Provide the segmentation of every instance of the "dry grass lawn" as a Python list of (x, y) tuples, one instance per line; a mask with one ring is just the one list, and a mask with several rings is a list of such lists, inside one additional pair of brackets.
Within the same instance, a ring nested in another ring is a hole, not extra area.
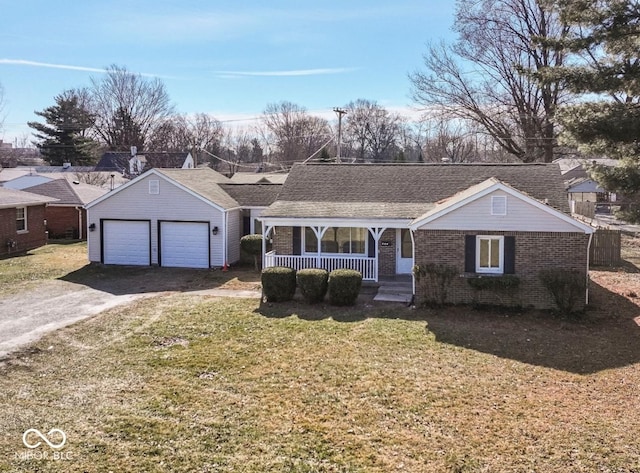
[[(310, 307), (296, 303), (265, 305), (253, 300), (229, 300), (184, 294), (153, 297), (109, 312), (51, 335), (3, 363), (0, 373), (0, 471), (30, 471), (339, 472), (640, 472), (640, 401), (640, 333), (638, 300), (606, 286), (613, 276), (625, 281), (630, 272), (600, 271), (594, 274), (593, 305), (583, 321), (562, 321), (540, 313), (481, 312), (466, 308), (425, 311), (363, 302), (349, 310), (322, 306)], [(26, 457), (27, 452), (52, 452), (45, 446), (30, 451), (22, 445), (22, 434), (28, 429), (62, 429), (67, 436), (63, 459)]]

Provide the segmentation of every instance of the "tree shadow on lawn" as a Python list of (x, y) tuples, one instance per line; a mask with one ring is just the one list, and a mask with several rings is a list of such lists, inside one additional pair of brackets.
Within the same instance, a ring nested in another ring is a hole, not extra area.
[(546, 312), (533, 311), (516, 314), (477, 311), (469, 308), (456, 308), (452, 311), (436, 312), (429, 316), (427, 329), (435, 335), (437, 341), (463, 347), (530, 364), (580, 374), (589, 374), (612, 368), (619, 368), (640, 362), (640, 307), (625, 297), (611, 292), (598, 284), (590, 282), (590, 305), (582, 319), (576, 320), (559, 319)]
[(307, 304), (298, 297), (292, 301), (283, 303), (261, 303), (255, 312), (265, 317), (280, 318), (295, 316), (303, 320), (314, 321), (332, 319), (341, 322), (359, 322), (369, 318), (401, 319), (426, 322), (426, 332), (434, 334), (437, 342), (453, 345), (533, 365), (551, 368), (578, 374), (589, 374), (612, 368), (619, 368), (640, 362), (640, 307), (625, 297), (611, 292), (594, 282), (590, 283), (591, 304), (581, 320), (559, 319), (550, 313), (541, 311), (480, 310), (465, 306), (413, 310), (400, 304), (381, 304), (372, 302), (370, 297), (360, 297), (357, 304), (352, 307), (335, 307), (326, 303), (311, 305)]
[(134, 294), (171, 291), (182, 292), (198, 291), (223, 287), (248, 288), (260, 287), (260, 274), (250, 269), (241, 267), (223, 271), (219, 269), (206, 269), (172, 268), (141, 266), (115, 266), (91, 263), (58, 279), (87, 286), (98, 290), (116, 295)]

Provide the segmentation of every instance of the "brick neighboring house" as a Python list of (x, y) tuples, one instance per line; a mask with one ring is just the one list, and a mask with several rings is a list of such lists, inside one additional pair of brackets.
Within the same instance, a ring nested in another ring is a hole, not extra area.
[[(348, 165), (310, 164), (294, 166), (276, 201), (262, 213), (263, 233), (273, 240), (273, 251), (265, 252), (264, 266), (321, 267), (330, 270), (344, 266), (361, 271), (365, 280), (377, 281), (381, 278), (412, 274), (413, 265), (445, 264), (459, 271), (449, 287), (448, 301), (453, 303), (490, 302), (545, 308), (553, 307), (552, 301), (537, 277), (541, 269), (562, 268), (588, 275), (588, 249), (594, 229), (570, 217), (568, 200), (558, 166), (551, 164), (352, 164)], [(468, 278), (493, 277), (512, 273), (521, 279), (516, 301), (478, 300), (479, 295), (467, 283)], [(414, 282), (414, 293), (417, 300), (424, 298), (423, 286)]]
[(64, 238), (71, 239), (86, 239), (86, 214), (85, 205), (107, 193), (107, 190), (99, 187), (75, 181), (71, 183), (65, 178), (53, 180), (24, 189), (25, 191), (57, 199), (45, 208), (45, 216), (49, 238), (56, 239)]
[(56, 199), (22, 191), (0, 187), (0, 256), (9, 256), (15, 254), (20, 254), (32, 249), (45, 245), (47, 241), (45, 226), (45, 206)]

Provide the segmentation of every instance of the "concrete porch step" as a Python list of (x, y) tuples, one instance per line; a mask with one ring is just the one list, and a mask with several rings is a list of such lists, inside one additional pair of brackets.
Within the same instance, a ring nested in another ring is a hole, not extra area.
[(378, 293), (372, 300), (382, 302), (396, 302), (406, 304), (410, 302), (412, 298), (412, 294), (404, 294), (382, 293)]
[(387, 285), (378, 287), (378, 294), (395, 294), (393, 293), (402, 294), (412, 294), (413, 291), (411, 286), (385, 286)]

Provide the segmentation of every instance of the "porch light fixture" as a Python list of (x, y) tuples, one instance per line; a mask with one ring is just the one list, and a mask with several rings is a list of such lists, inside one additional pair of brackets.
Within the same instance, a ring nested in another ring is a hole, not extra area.
[(217, 235), (219, 231), (219, 230), (218, 226), (214, 226), (212, 230), (212, 234), (215, 235)]
[(96, 224), (95, 223), (91, 223), (89, 226), (89, 229), (91, 232), (95, 231), (96, 227)]

